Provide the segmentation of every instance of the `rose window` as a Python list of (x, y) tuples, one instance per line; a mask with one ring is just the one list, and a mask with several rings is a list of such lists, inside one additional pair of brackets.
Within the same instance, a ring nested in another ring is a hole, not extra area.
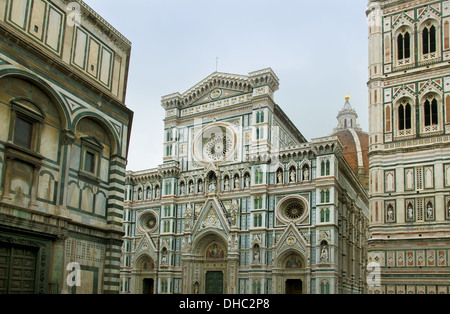
[(233, 145), (232, 141), (228, 139), (229, 138), (225, 135), (220, 135), (215, 137), (208, 142), (205, 147), (205, 153), (208, 158), (213, 161), (221, 161), (226, 158), (227, 154), (232, 150)]
[(298, 196), (288, 196), (278, 202), (277, 211), (277, 216), (282, 223), (288, 223), (292, 222), (297, 223), (304, 221), (308, 216), (308, 203), (306, 199), (302, 197)]
[(157, 227), (158, 223), (158, 219), (155, 213), (151, 211), (147, 211), (147, 212), (142, 213), (140, 217), (139, 218), (138, 228), (143, 232), (153, 232)]
[(295, 204), (290, 204), (290, 205), (286, 207), (285, 212), (286, 217), (287, 217), (290, 219), (295, 220), (301, 218), (304, 212), (304, 208), (302, 204), (298, 203), (293, 203)]

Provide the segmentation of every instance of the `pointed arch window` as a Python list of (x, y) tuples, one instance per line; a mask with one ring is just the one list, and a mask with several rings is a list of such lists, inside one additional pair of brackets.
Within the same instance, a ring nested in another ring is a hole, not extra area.
[(412, 127), (412, 122), (411, 113), (412, 115), (411, 105), (408, 103), (401, 103), (398, 109), (399, 131), (411, 129)]
[(411, 50), (410, 46), (411, 42), (411, 37), (408, 31), (404, 33), (399, 34), (397, 38), (398, 56), (398, 60), (402, 60), (407, 59), (411, 57)]
[(256, 116), (256, 121), (257, 125), (259, 123), (263, 123), (265, 119), (264, 115), (264, 111), (257, 111)]
[(433, 53), (436, 52), (437, 43), (436, 42), (436, 29), (435, 25), (430, 27), (425, 27), (422, 34), (423, 52), (423, 54)]
[(439, 125), (438, 124), (438, 104), (436, 98), (432, 98), (434, 99), (427, 99), (424, 104), (424, 116), (425, 122), (424, 120), (425, 126)]
[(330, 285), (328, 281), (324, 282), (321, 282), (320, 288), (321, 290), (321, 294), (330, 294)]

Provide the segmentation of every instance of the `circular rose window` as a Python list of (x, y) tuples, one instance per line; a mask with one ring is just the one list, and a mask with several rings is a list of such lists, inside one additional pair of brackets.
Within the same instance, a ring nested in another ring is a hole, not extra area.
[(308, 208), (307, 201), (303, 198), (299, 196), (288, 196), (281, 200), (277, 208), (277, 215), (280, 220), (285, 223), (292, 222), (299, 222), (305, 219), (308, 213), (307, 208)]
[(293, 203), (286, 207), (285, 211), (285, 215), (290, 219), (295, 220), (301, 218), (301, 217), (304, 213), (304, 207), (302, 203)]
[(152, 211), (148, 211), (141, 214), (138, 220), (138, 227), (140, 231), (145, 232), (152, 232), (157, 228), (157, 224), (158, 220), (157, 215)]
[(203, 164), (216, 163), (224, 163), (228, 161), (233, 161), (237, 145), (237, 136), (233, 127), (226, 123), (215, 123), (204, 128), (196, 134), (193, 144), (193, 156), (195, 161)]

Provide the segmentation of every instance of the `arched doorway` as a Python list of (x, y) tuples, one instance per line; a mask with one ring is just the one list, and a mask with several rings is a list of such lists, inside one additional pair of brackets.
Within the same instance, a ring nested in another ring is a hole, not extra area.
[(187, 293), (210, 294), (222, 294), (229, 293), (230, 290), (228, 286), (229, 278), (228, 279), (230, 264), (229, 255), (227, 243), (222, 235), (213, 231), (208, 231), (194, 241), (192, 254), (187, 260), (188, 266), (185, 268), (190, 270), (186, 276), (189, 280), (189, 287)]
[(299, 252), (295, 250), (290, 250), (283, 253), (278, 259), (276, 265), (275, 274), (277, 281), (276, 293), (281, 294), (303, 294), (308, 293), (308, 288), (309, 270), (307, 269), (305, 260)]
[(139, 290), (144, 294), (154, 294), (155, 290), (155, 284), (156, 274), (155, 265), (153, 259), (147, 255), (143, 255), (137, 260), (136, 265), (136, 270), (139, 275), (137, 284), (140, 285)]

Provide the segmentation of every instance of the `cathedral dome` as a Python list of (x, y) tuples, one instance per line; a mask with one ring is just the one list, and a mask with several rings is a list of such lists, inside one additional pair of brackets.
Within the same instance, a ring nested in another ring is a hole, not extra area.
[(362, 130), (356, 122), (357, 117), (358, 117), (356, 112), (349, 102), (350, 97), (346, 96), (346, 101), (343, 108), (337, 117), (338, 121), (338, 126), (336, 127), (331, 135), (339, 138), (343, 146), (343, 155), (347, 162), (366, 190), (368, 189), (369, 163), (368, 153), (369, 137), (368, 133), (362, 131)]

